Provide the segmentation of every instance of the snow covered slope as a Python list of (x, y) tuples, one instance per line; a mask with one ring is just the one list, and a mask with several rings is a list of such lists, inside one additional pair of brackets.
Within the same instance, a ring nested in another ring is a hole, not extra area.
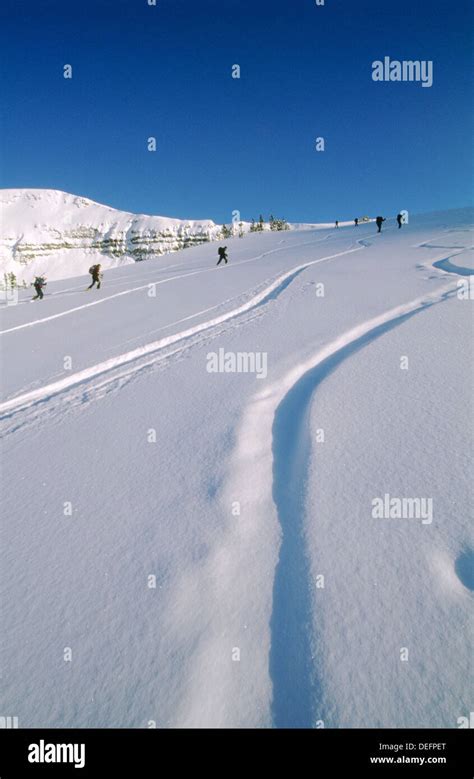
[[(4, 616), (2, 712), (19, 718), (20, 727), (170, 727), (315, 727), (456, 727), (473, 707), (470, 634), (473, 592), (470, 458), (472, 330), (472, 212), (467, 210), (415, 217), (400, 231), (389, 221), (379, 236), (373, 226), (258, 234), (228, 240), (230, 265), (216, 267), (215, 245), (203, 244), (164, 258), (105, 271), (103, 288), (86, 293), (87, 276), (50, 283), (44, 301), (31, 303), (27, 292), (1, 310), (0, 343), (2, 361), (3, 513), (0, 570)], [(374, 514), (373, 502), (388, 497), (395, 507), (383, 516)]]
[(87, 271), (88, 263), (99, 262), (108, 268), (153, 257), (210, 240), (219, 229), (211, 220), (191, 221), (154, 216), (137, 215), (116, 210), (85, 198), (54, 190), (19, 189), (0, 191), (0, 268), (2, 272), (14, 272), (19, 280), (27, 278), (29, 282), (34, 274), (46, 273), (50, 279), (63, 278)]
[[(46, 274), (50, 280), (70, 277), (84, 273), (92, 263), (101, 263), (106, 269), (152, 258), (219, 238), (221, 227), (210, 220), (187, 220), (156, 216), (138, 215), (120, 211), (82, 197), (55, 190), (29, 189), (0, 190), (0, 274), (14, 273), (20, 285), (30, 283), (35, 274)], [(248, 232), (251, 223), (242, 222), (242, 232)], [(318, 225), (308, 225), (309, 229)]]

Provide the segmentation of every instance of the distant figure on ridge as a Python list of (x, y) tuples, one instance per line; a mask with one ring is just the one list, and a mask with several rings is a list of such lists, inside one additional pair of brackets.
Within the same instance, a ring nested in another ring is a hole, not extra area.
[(359, 220), (360, 219), (356, 218), (354, 220), (355, 226), (358, 226)]
[(101, 280), (102, 276), (101, 269), (101, 264), (90, 266), (89, 271), (92, 277), (92, 281), (91, 285), (86, 289), (89, 290), (97, 283), (97, 289), (100, 289), (101, 285)]
[(218, 253), (219, 259), (217, 263), (218, 266), (223, 259), (226, 265), (228, 261), (227, 252), (226, 254), (227, 246), (223, 246), (225, 247), (219, 247), (218, 249)]
[(396, 218), (397, 220), (399, 229), (402, 227), (403, 221), (404, 218), (402, 213), (399, 213)]
[(381, 216), (377, 216), (376, 219), (376, 223), (378, 228), (378, 232), (380, 233), (382, 229), (382, 225), (385, 220), (386, 222), (386, 219), (385, 218)]
[(37, 294), (31, 300), (42, 299), (44, 298), (43, 292), (43, 288), (47, 284), (45, 276), (36, 276), (34, 281), (32, 284)]
[(335, 222), (335, 228), (338, 228), (339, 226), (339, 222), (337, 219)]

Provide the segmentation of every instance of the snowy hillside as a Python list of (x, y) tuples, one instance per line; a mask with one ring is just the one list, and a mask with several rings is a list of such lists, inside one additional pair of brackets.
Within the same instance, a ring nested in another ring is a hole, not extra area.
[(0, 190), (0, 272), (14, 272), (20, 282), (25, 276), (29, 282), (35, 273), (46, 273), (50, 279), (63, 278), (87, 271), (86, 265), (99, 262), (108, 268), (154, 257), (210, 240), (219, 229), (211, 220), (191, 221), (154, 216), (137, 215), (116, 210), (85, 198), (54, 190), (29, 189), (25, 190)]
[[(472, 504), (469, 366), (472, 362), (472, 211), (465, 210), (413, 217), (401, 230), (390, 220), (379, 235), (373, 225), (250, 235), (229, 241), (229, 265), (216, 267), (216, 244), (204, 244), (164, 257), (105, 271), (102, 289), (85, 292), (88, 276), (49, 283), (43, 301), (30, 302), (31, 292), (20, 292), (18, 303), (1, 308), (3, 479), (3, 513), (0, 574), (3, 595), (3, 712), (18, 716), (20, 727), (455, 727), (474, 708), (468, 628), (472, 614), (474, 542), (470, 513)], [(64, 214), (64, 203), (51, 194), (46, 211), (33, 198), (24, 226), (26, 243), (41, 233), (44, 244), (64, 241), (86, 226), (130, 249), (155, 218), (125, 215), (67, 196), (68, 221), (54, 237), (51, 213)], [(18, 242), (23, 204), (10, 196), (10, 239)], [(76, 267), (83, 270), (101, 249), (74, 249)]]
[[(0, 190), (0, 277), (5, 273), (14, 273), (20, 285), (30, 283), (36, 274), (46, 274), (51, 281), (83, 274), (92, 263), (101, 263), (106, 269), (152, 258), (219, 238), (222, 225), (217, 225), (211, 220), (187, 220), (156, 216), (138, 215), (119, 211), (86, 198), (54, 190), (30, 189)], [(242, 222), (242, 232), (249, 232), (249, 222)], [(316, 227), (318, 225), (296, 225), (298, 229)]]

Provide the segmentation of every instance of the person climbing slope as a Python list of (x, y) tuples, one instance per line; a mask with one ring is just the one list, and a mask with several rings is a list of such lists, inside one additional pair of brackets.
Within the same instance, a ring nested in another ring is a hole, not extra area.
[(397, 220), (399, 229), (401, 229), (402, 225), (404, 222), (404, 218), (402, 213), (399, 213), (396, 218)]
[(32, 284), (37, 294), (31, 299), (34, 300), (38, 299), (43, 299), (44, 295), (43, 294), (43, 289), (47, 284), (45, 276), (36, 276), (34, 281)]
[(227, 252), (227, 246), (224, 247), (219, 247), (218, 249), (218, 253), (219, 259), (217, 263), (218, 266), (223, 259), (226, 265), (228, 261)]
[(97, 283), (97, 289), (100, 289), (101, 285), (101, 280), (102, 276), (101, 269), (101, 264), (97, 264), (89, 267), (89, 272), (92, 277), (92, 281), (91, 285), (86, 289), (89, 290)]
[(378, 216), (376, 218), (376, 223), (378, 228), (378, 232), (380, 233), (382, 229), (382, 225), (385, 220), (386, 222), (386, 219), (384, 217)]

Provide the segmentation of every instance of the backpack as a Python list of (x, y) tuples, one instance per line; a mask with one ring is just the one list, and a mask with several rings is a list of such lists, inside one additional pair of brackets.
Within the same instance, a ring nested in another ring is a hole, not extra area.
[(90, 267), (88, 272), (91, 274), (95, 274), (94, 273), (97, 267), (97, 265), (94, 265)]

